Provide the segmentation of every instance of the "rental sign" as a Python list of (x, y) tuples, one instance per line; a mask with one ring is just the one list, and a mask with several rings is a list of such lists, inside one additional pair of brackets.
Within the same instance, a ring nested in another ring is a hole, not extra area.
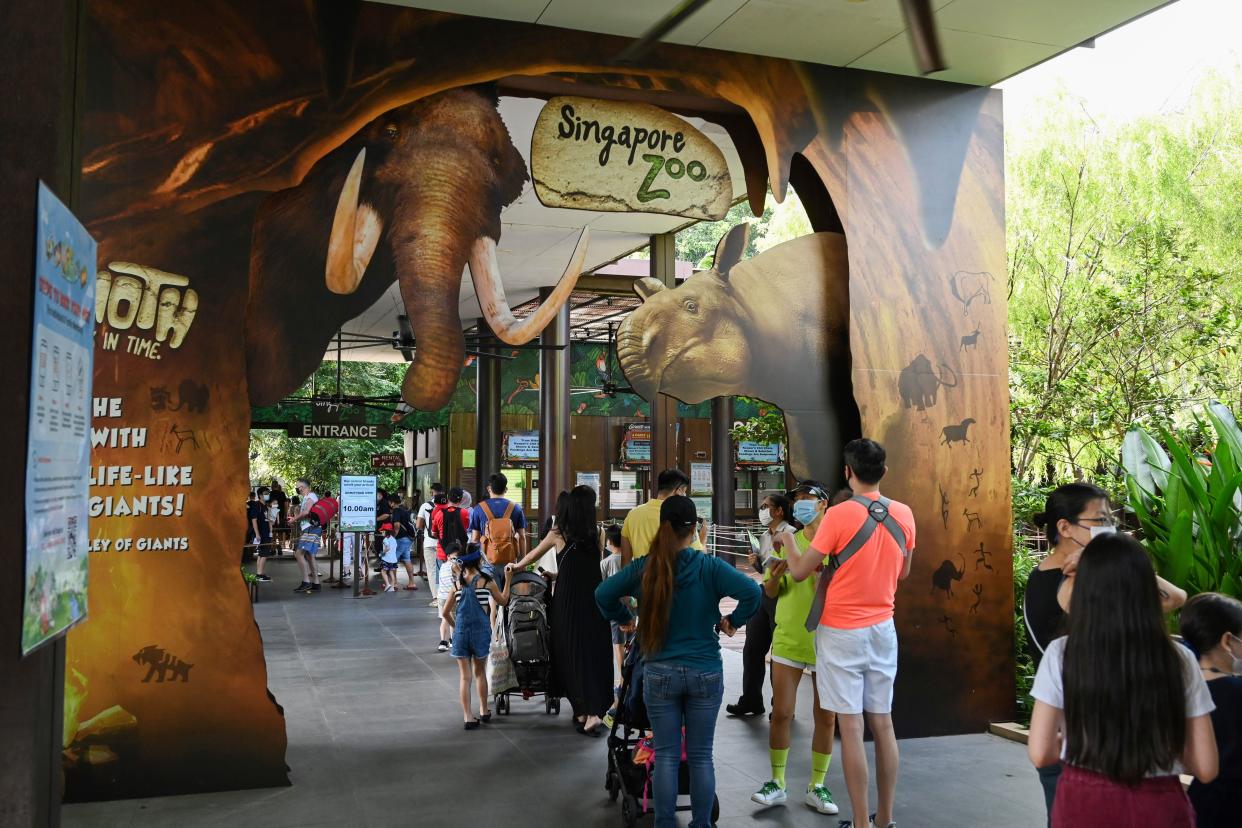
[(643, 212), (676, 215), (705, 220), (721, 220), (727, 213), (734, 195), (726, 159), (716, 144), (687, 121), (650, 104), (555, 96), (543, 107), (534, 127), (531, 156), (532, 176), (537, 197), (544, 206), (611, 212)]

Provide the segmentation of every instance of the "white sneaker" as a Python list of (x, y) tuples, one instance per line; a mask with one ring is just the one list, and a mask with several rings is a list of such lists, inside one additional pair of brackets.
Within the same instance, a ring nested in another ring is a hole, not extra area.
[(440, 604), (439, 599), (433, 599), (429, 602), (428, 606), (435, 608), (439, 608)]
[(395, 587), (389, 585), (385, 587), (384, 591), (387, 592), (396, 592)]
[(825, 786), (821, 785), (808, 788), (804, 801), (807, 806), (815, 809), (819, 814), (834, 815), (839, 813), (839, 807), (834, 803), (830, 790)]
[(770, 780), (763, 785), (762, 788), (751, 796), (751, 800), (761, 805), (770, 806), (785, 803), (788, 799), (786, 790), (779, 785), (775, 780)]

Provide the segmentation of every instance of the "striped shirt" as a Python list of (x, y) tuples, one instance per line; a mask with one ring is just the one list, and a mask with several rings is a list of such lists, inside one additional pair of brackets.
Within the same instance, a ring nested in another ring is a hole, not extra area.
[[(491, 596), (489, 589), (485, 586), (475, 586), (475, 592), (476, 598), (485, 612), (490, 612), (490, 607), (489, 600)], [(456, 606), (460, 606), (465, 590), (459, 583), (456, 593)], [(490, 582), (488, 578), (481, 576), (475, 584), (486, 584)]]

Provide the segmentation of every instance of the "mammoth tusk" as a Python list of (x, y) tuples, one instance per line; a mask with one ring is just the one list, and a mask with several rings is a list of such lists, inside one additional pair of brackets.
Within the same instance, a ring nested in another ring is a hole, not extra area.
[(519, 322), (514, 316), (506, 298), (496, 257), (496, 242), (485, 236), (478, 237), (471, 249), (469, 267), (476, 294), (484, 317), (497, 337), (507, 344), (520, 345), (529, 342), (547, 326), (571, 294), (581, 273), (589, 241), (589, 228), (583, 228), (575, 249), (556, 287), (545, 301), (541, 303), (531, 316)]
[(353, 293), (358, 287), (377, 245), (382, 228), (382, 222), (376, 212), (367, 204), (359, 205), (359, 193), (366, 152), (364, 147), (359, 153), (345, 179), (336, 207), (329, 241), (325, 270), (325, 281), (328, 289), (334, 293), (344, 295)]

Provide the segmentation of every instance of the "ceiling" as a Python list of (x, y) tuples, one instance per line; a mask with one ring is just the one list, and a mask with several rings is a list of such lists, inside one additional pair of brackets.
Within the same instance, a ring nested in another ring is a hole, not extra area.
[[(666, 42), (907, 75), (918, 75), (898, 0), (712, 0), (667, 36)], [(1171, 0), (932, 0), (947, 69), (933, 78), (989, 86), (1165, 4)], [(632, 37), (640, 36), (679, 3), (673, 0), (386, 0), (392, 4)]]
[[(502, 211), (502, 233), (498, 245), (498, 259), (507, 296), (513, 308), (535, 297), (540, 287), (555, 285), (569, 260), (583, 227), (590, 227), (590, 238), (584, 272), (595, 270), (649, 244), (650, 235), (673, 231), (690, 223), (686, 218), (654, 214), (608, 213), (544, 207), (538, 200), (529, 181), (518, 200)], [(397, 328), (396, 317), (405, 313), (398, 286), (395, 282), (371, 308), (344, 325), (344, 332), (389, 338)], [(528, 164), (534, 123), (545, 101), (529, 98), (501, 97), (499, 110), (515, 145)], [(721, 148), (731, 173), (735, 200), (745, 195), (744, 176), (740, 159), (724, 128), (695, 118), (685, 118)], [(459, 313), (466, 327), (481, 314), (468, 271), (463, 272)], [(402, 361), (401, 353), (386, 344), (368, 348), (356, 348), (344, 354), (346, 359), (362, 361)], [(335, 348), (329, 347), (329, 358), (334, 358)]]

